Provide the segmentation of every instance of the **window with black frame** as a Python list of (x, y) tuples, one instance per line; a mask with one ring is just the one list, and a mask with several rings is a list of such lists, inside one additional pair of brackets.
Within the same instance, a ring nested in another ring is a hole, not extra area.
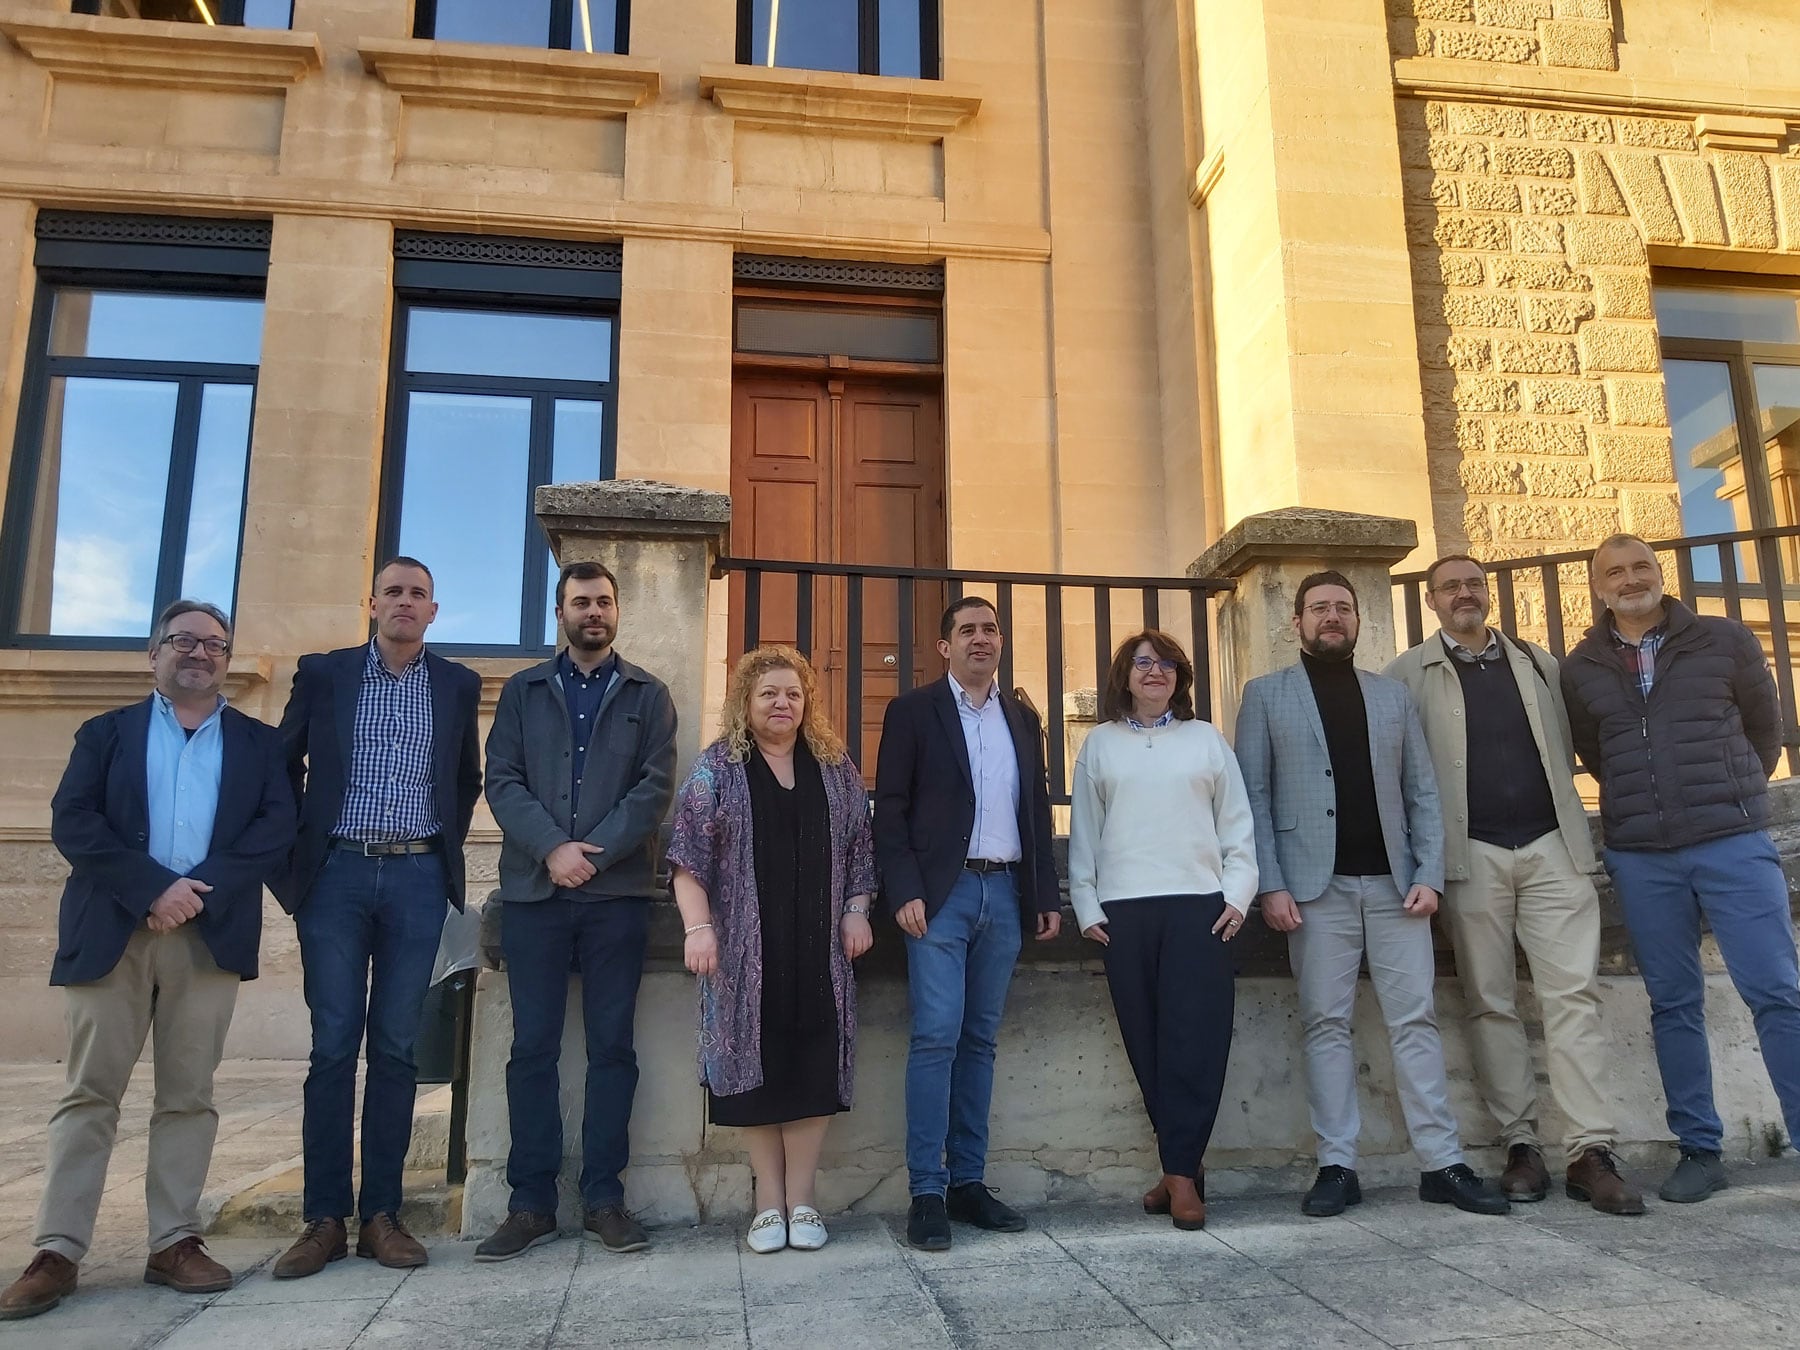
[(920, 78), (939, 78), (939, 0), (738, 0), (738, 60), (740, 64)]
[(214, 26), (232, 26), (269, 29), (290, 29), (292, 20), (293, 0), (73, 0), (73, 13), (129, 19), (186, 22)]
[[(1800, 525), (1800, 292), (1772, 287), (1719, 285), (1714, 279), (1660, 279), (1655, 298), (1684, 535), (1691, 536)], [(1714, 550), (1697, 550), (1693, 558), (1697, 583), (1720, 583), (1723, 570)], [(1739, 577), (1754, 582), (1759, 570), (1755, 549), (1742, 544), (1736, 558)], [(1781, 551), (1784, 560), (1795, 543), (1789, 539)]]
[(268, 225), (45, 212), (38, 219), (38, 284), (4, 527), (4, 630), (15, 646), (131, 647), (143, 641), (159, 608), (187, 594), (233, 609), (241, 545), (253, 406), (260, 356)]
[(588, 52), (627, 54), (630, 0), (415, 0), (414, 35), (419, 38)]
[(433, 645), (468, 653), (538, 651), (554, 646), (551, 553), (533, 512), (534, 491), (539, 485), (612, 476), (617, 346), (618, 248), (448, 236), (402, 235), (397, 242), (394, 366), (383, 500), (383, 552), (417, 556), (433, 568), (441, 608), (432, 630)]

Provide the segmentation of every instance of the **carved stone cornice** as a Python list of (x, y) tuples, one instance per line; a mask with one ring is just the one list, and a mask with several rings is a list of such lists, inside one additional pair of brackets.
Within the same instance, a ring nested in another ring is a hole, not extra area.
[(660, 65), (618, 55), (531, 49), (424, 40), (364, 38), (358, 45), (364, 67), (409, 102), (489, 110), (620, 116), (651, 101), (661, 89)]
[(709, 63), (701, 68), (699, 92), (742, 125), (791, 127), (938, 142), (977, 114), (982, 100), (974, 88), (931, 80)]
[[(87, 716), (145, 698), (151, 688), (150, 670), (142, 652), (11, 649), (0, 652), (0, 711), (54, 711)], [(269, 656), (240, 655), (232, 657), (223, 689), (226, 699), (234, 704), (270, 680), (274, 664)]]
[(0, 31), (52, 75), (110, 83), (185, 89), (198, 88), (239, 92), (281, 90), (322, 67), (322, 51), (316, 34), (156, 21), (125, 21), (81, 15), (40, 14), (30, 18), (0, 19)]

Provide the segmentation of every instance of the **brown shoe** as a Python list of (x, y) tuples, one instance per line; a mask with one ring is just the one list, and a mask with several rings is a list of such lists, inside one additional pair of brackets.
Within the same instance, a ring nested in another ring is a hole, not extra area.
[(587, 1212), (584, 1222), (584, 1233), (588, 1239), (598, 1241), (608, 1252), (625, 1253), (638, 1251), (649, 1247), (649, 1237), (641, 1223), (620, 1204), (612, 1204)]
[(374, 1258), (384, 1267), (402, 1269), (421, 1267), (427, 1264), (428, 1256), (425, 1247), (401, 1226), (396, 1215), (382, 1213), (360, 1223), (356, 1251), (359, 1258)]
[(1507, 1200), (1517, 1203), (1529, 1203), (1543, 1200), (1549, 1193), (1551, 1178), (1541, 1151), (1535, 1145), (1515, 1144), (1509, 1149), (1507, 1166), (1499, 1180)]
[(1142, 1196), (1143, 1210), (1149, 1215), (1167, 1215), (1170, 1211), (1171, 1198), (1166, 1176)]
[(200, 1237), (189, 1236), (162, 1250), (149, 1255), (144, 1274), (144, 1283), (167, 1286), (181, 1293), (215, 1293), (230, 1289), (233, 1282), (232, 1272), (209, 1256)]
[(308, 1222), (301, 1236), (276, 1263), (272, 1273), (275, 1279), (288, 1279), (308, 1277), (318, 1273), (329, 1263), (343, 1259), (347, 1254), (347, 1236), (345, 1222), (341, 1219), (316, 1219)]
[(1206, 1216), (1206, 1206), (1203, 1196), (1194, 1180), (1183, 1176), (1165, 1175), (1162, 1183), (1167, 1189), (1170, 1200), (1169, 1211), (1175, 1228), (1186, 1231), (1200, 1230), (1204, 1227)]
[(1641, 1194), (1627, 1183), (1619, 1173), (1616, 1158), (1608, 1148), (1596, 1146), (1588, 1149), (1567, 1167), (1565, 1189), (1570, 1198), (1590, 1203), (1598, 1212), (1624, 1216), (1643, 1215), (1645, 1210)]
[(36, 1316), (55, 1308), (63, 1298), (74, 1293), (77, 1287), (77, 1265), (54, 1251), (40, 1249), (28, 1265), (23, 1274), (0, 1294), (0, 1320), (22, 1319)]

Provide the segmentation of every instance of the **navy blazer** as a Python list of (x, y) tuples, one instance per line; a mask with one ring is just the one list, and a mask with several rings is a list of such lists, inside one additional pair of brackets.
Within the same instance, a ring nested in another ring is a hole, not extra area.
[[(356, 708), (370, 647), (366, 644), (301, 657), (279, 728), (294, 796), (299, 803), (299, 831), (288, 870), (272, 888), (283, 907), (291, 915), (304, 903), (321, 869), (343, 807), (353, 750)], [(477, 672), (425, 650), (432, 696), (434, 804), (441, 827), (450, 902), (462, 910), (465, 896), (464, 845), (475, 805), (482, 791), (478, 721), (481, 681)]]
[[(887, 707), (877, 761), (874, 838), (884, 906), (891, 912), (918, 897), (925, 901), (928, 922), (941, 908), (963, 870), (974, 825), (975, 795), (965, 735), (948, 678), (941, 678), (893, 699)], [(1022, 862), (1016, 871), (1022, 920), (1026, 932), (1036, 931), (1035, 913), (1059, 912), (1061, 901), (1052, 848), (1052, 830), (1042, 725), (1037, 715), (1010, 693), (999, 694), (1017, 757), (1019, 790), (1018, 821)]]
[[(153, 901), (180, 876), (148, 855), (147, 742), (152, 703), (148, 699), (92, 718), (77, 730), (73, 753), (52, 802), (52, 841), (72, 866), (60, 905), (58, 946), (50, 980), (52, 986), (90, 982), (106, 976), (119, 961), (134, 930), (143, 924)], [(246, 979), (256, 979), (264, 885), (282, 868), (295, 836), (295, 811), (276, 732), (264, 724), (227, 706), (221, 713), (222, 767), (214, 826), (208, 856), (186, 875), (212, 886), (194, 923), (220, 968)]]

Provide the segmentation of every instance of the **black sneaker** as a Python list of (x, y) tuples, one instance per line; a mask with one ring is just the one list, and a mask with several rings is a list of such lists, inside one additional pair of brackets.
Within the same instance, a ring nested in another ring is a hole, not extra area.
[(1357, 1173), (1352, 1169), (1336, 1165), (1329, 1165), (1319, 1168), (1314, 1184), (1305, 1197), (1301, 1207), (1303, 1214), (1314, 1217), (1331, 1217), (1343, 1213), (1346, 1207), (1361, 1203), (1362, 1197)]
[(1466, 1212), (1488, 1215), (1503, 1215), (1510, 1212), (1510, 1202), (1499, 1184), (1482, 1178), (1466, 1165), (1460, 1163), (1442, 1169), (1420, 1173), (1419, 1199), (1428, 1203), (1449, 1203)]
[(912, 1197), (907, 1224), (907, 1242), (913, 1248), (925, 1251), (945, 1251), (951, 1247), (952, 1239), (945, 1198), (929, 1193)]
[(584, 1222), (584, 1232), (588, 1239), (598, 1241), (608, 1252), (619, 1253), (636, 1252), (649, 1246), (649, 1238), (642, 1224), (620, 1204), (612, 1204), (588, 1212)]
[(990, 1231), (1019, 1232), (1027, 1228), (1024, 1216), (996, 1198), (991, 1189), (980, 1181), (950, 1186), (945, 1200), (950, 1219)]
[(1715, 1192), (1726, 1188), (1729, 1184), (1720, 1153), (1684, 1147), (1680, 1148), (1680, 1161), (1659, 1190), (1660, 1199), (1674, 1203), (1692, 1203), (1705, 1200)]
[(519, 1211), (510, 1213), (500, 1227), (477, 1247), (474, 1258), (478, 1262), (496, 1262), (513, 1259), (533, 1247), (555, 1240), (559, 1233), (555, 1215)]

